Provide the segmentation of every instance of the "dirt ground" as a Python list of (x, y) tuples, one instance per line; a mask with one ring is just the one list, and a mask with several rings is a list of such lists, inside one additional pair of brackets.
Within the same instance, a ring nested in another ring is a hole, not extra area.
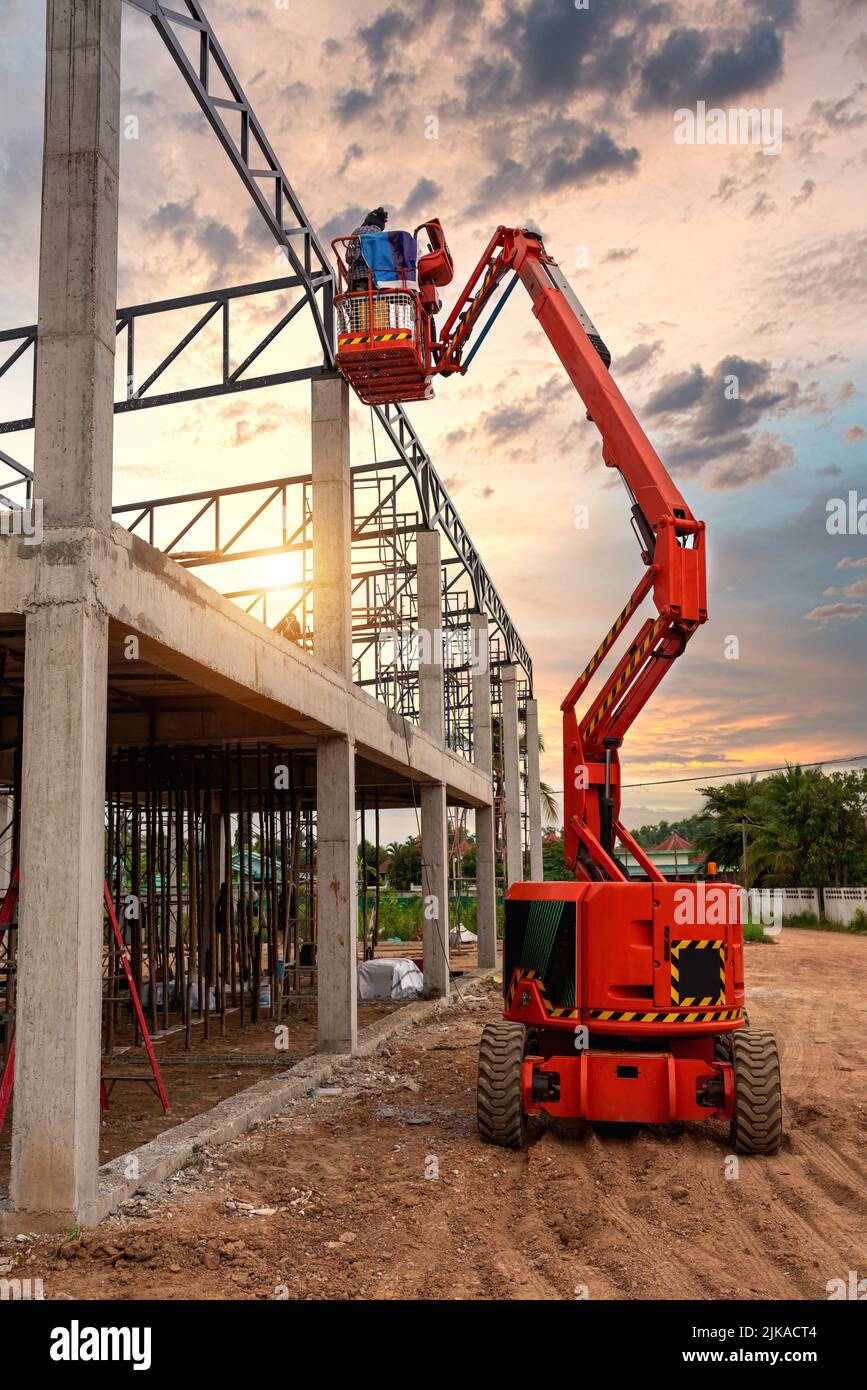
[[(150, 1082), (152, 1074), (144, 1048), (128, 1046), (102, 1062), (109, 1096), (109, 1109), (100, 1115), (100, 1163), (108, 1162), (216, 1105), (220, 1101), (316, 1052), (317, 1022), (315, 995), (300, 995), (288, 1001), (280, 1020), (288, 1028), (285, 1050), (275, 1051), (275, 1021), (264, 1018), (241, 1029), (239, 1011), (227, 1011), (225, 1033), (221, 1035), (219, 1017), (211, 1020), (211, 1036), (206, 1042), (200, 1021), (192, 1030), (190, 1051), (185, 1050), (185, 1030), (176, 1024), (166, 1033), (154, 1033), (154, 1047), (170, 1106), (166, 1115)], [(14, 1092), (12, 1102), (0, 1139), (0, 1189), (8, 1191)], [(359, 1002), (358, 1015), (361, 1028), (398, 1008), (399, 1003)]]
[(738, 1178), (726, 1178), (727, 1127), (717, 1124), (612, 1135), (582, 1124), (545, 1126), (525, 1153), (483, 1147), (475, 1131), (475, 1063), (480, 1026), (500, 1011), (495, 990), (465, 982), (459, 1006), (392, 1039), (370, 1058), (342, 1064), (334, 1080), (342, 1091), (301, 1101), (277, 1119), (213, 1152), (154, 1191), (130, 1200), (122, 1214), (60, 1247), (56, 1238), (0, 1241), (0, 1271), (43, 1280), (45, 1298), (570, 1299), (688, 1298), (825, 1299), (827, 1281), (854, 1270), (867, 1275), (867, 1216), (863, 1156), (867, 1062), (867, 938), (789, 929), (776, 944), (747, 947), (747, 978), (751, 1024), (774, 1029), (781, 1044), (786, 1130), (782, 1152), (773, 1159), (741, 1159)]

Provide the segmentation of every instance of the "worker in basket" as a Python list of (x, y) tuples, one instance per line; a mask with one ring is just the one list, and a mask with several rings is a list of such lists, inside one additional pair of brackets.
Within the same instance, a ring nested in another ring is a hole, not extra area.
[(418, 256), (417, 235), (420, 229), (385, 231), (388, 214), (381, 206), (367, 213), (362, 223), (349, 234), (332, 242), (338, 262), (338, 293), (335, 298), (338, 333), (336, 361), (363, 401), (373, 404), (393, 399), (414, 400), (431, 396), (431, 346), (435, 334), (434, 313), (441, 307), (435, 285), (448, 283), (452, 272), (451, 261), (438, 221), (423, 224), (433, 244), (425, 257)]
[(389, 214), (385, 208), (379, 207), (368, 212), (361, 223), (352, 233), (353, 240), (347, 244), (346, 258), (350, 279), (350, 290), (364, 289), (367, 284), (368, 268), (361, 254), (361, 244), (359, 238), (363, 235), (371, 235), (384, 233)]

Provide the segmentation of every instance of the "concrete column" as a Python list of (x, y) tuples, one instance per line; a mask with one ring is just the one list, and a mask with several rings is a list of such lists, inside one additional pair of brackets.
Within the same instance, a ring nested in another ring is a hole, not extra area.
[(426, 997), (449, 997), (448, 876), (446, 789), (440, 783), (420, 787), (423, 915), (423, 968)]
[(350, 466), (349, 387), (343, 376), (336, 374), (313, 380), (311, 407), (313, 520), (313, 598), (314, 654), (325, 664), (351, 679), (352, 668), (351, 552), (352, 486)]
[(335, 737), (320, 740), (317, 749), (317, 892), (318, 1046), (320, 1052), (354, 1053), (357, 1045), (357, 840), (355, 806), (355, 750), (353, 741)]
[(417, 623), (422, 657), (429, 656), (430, 660), (419, 660), (419, 705), (420, 725), (423, 731), (440, 740), (444, 739), (444, 675), (442, 653), (442, 583), (440, 535), (438, 531), (419, 529), (416, 535), (417, 559)]
[[(476, 868), (476, 892), (478, 963), (482, 968), (493, 968), (497, 962), (496, 913), (496, 883), (494, 809), (492, 804), (475, 810)], [(473, 756), (476, 766), (489, 777), (492, 773), (492, 727), (488, 621), (485, 613), (471, 613), (470, 626), (473, 637), (472, 650), (476, 664), (472, 677)]]
[(541, 807), (539, 729), (538, 702), (534, 699), (528, 699), (526, 703), (526, 723), (529, 837), (530, 867), (530, 880), (536, 882), (543, 881), (542, 843), (542, 812)]
[(98, 1154), (107, 651), (107, 619), (94, 594), (89, 555), (97, 533), (110, 526), (116, 293), (120, 32), (121, 0), (47, 0), (46, 112), (40, 253), (34, 496), (44, 504), (44, 542), (36, 557), (32, 599), (26, 620), (19, 974), (11, 1186), (14, 1220), (26, 1229), (90, 1221), (97, 1191)]
[(513, 663), (502, 666), (502, 717), (503, 771), (505, 798), (505, 828), (506, 874), (507, 885), (523, 880), (520, 770), (517, 689), (517, 668)]
[(117, 266), (119, 109), (120, 0), (48, 0), (47, 15), (46, 89), (39, 288), (34, 496), (43, 502), (46, 526), (110, 527)]
[[(355, 816), (355, 745), (350, 739), (326, 738), (317, 747), (317, 931), (318, 1049), (323, 1052), (353, 1052), (357, 1044), (357, 838)], [(314, 655), (351, 681), (352, 669), (351, 536), (352, 516), (352, 483), (350, 465), (349, 386), (337, 373), (313, 381), (311, 402), (313, 511)]]
[[(447, 997), (449, 992), (448, 843), (445, 786), (437, 784), (422, 786), (420, 791), (423, 916), (423, 959), (426, 996)], [(421, 529), (416, 534), (417, 560), (417, 593), (418, 627), (421, 655), (431, 659), (419, 661), (419, 717), (422, 730), (440, 741), (444, 741), (444, 673), (442, 655), (442, 582), (440, 535), (438, 531)]]

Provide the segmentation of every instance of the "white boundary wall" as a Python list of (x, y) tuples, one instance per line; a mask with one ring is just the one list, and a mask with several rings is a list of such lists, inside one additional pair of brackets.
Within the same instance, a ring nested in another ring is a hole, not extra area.
[(819, 917), (819, 894), (817, 888), (768, 888), (760, 889), (754, 888), (747, 891), (745, 909), (748, 903), (750, 921), (766, 923), (779, 918), (791, 917), (807, 913), (812, 913)]
[(783, 888), (783, 910), (784, 916), (794, 916), (804, 913), (812, 913), (819, 917), (819, 893), (817, 888), (800, 887), (802, 888)]
[(845, 926), (850, 925), (858, 908), (867, 913), (867, 887), (826, 887), (824, 891), (825, 913), (828, 920)]
[[(787, 888), (781, 889), (750, 889), (747, 895), (751, 921), (765, 921), (771, 902), (775, 900), (779, 911), (777, 895), (782, 895), (782, 912), (783, 918), (812, 913), (818, 918), (820, 913), (820, 889), (807, 887)], [(856, 912), (860, 909), (867, 912), (867, 887), (826, 887), (821, 890), (826, 920), (848, 927), (852, 922)]]

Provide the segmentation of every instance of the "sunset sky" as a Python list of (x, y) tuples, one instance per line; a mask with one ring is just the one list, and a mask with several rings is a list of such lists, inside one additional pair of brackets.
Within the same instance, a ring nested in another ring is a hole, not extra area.
[[(708, 523), (710, 619), (631, 733), (623, 753), (625, 783), (644, 783), (867, 753), (867, 535), (827, 533), (829, 500), (867, 497), (867, 216), (867, 0), (754, 0), (741, 3), (539, 0), (205, 0), (206, 11), (322, 240), (352, 229), (368, 206), (385, 203), (394, 229), (441, 217), (462, 284), (496, 225), (537, 225), (611, 348), (613, 372), (695, 513)], [(533, 657), (547, 747), (542, 774), (559, 789), (559, 702), (631, 591), (641, 568), (622, 487), (603, 466), (596, 435), (518, 288), (467, 377), (438, 383), (436, 400), (408, 409)], [(136, 117), (121, 145), (120, 304), (272, 277), (283, 272), (241, 186), (147, 18), (125, 8), (122, 117)], [(116, 501), (303, 471), (309, 466), (308, 388), (285, 388), (117, 419)], [(5, 0), (0, 9), (0, 233), (4, 247), (0, 324), (11, 327), (36, 321), (44, 8), (37, 0)], [(781, 153), (746, 144), (676, 144), (674, 112), (702, 101), (710, 108), (753, 106), (782, 113)], [(698, 810), (695, 783), (630, 788), (624, 802), (630, 824)], [(28, 463), (33, 441), (26, 434), (0, 439), (0, 447)], [(369, 449), (369, 419), (356, 411), (356, 447)], [(4, 417), (22, 384), (12, 375), (0, 394)], [(589, 529), (575, 529), (576, 507), (589, 507)], [(738, 377), (739, 399), (726, 399), (725, 378)], [(729, 637), (738, 638), (739, 659), (725, 657)]]

